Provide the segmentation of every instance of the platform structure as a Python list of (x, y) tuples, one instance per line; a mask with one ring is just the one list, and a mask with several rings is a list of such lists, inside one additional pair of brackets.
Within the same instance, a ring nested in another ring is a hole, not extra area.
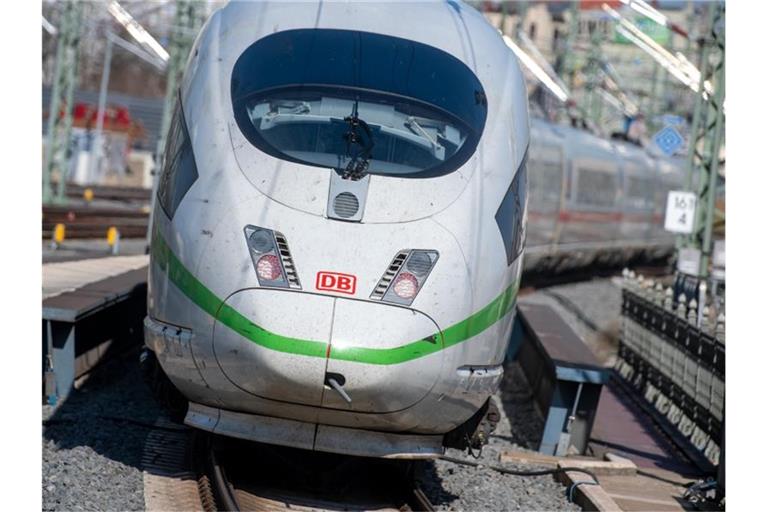
[[(581, 486), (574, 490), (574, 499), (587, 510), (614, 510), (637, 511), (645, 510), (676, 511), (689, 510), (693, 506), (683, 498), (688, 484), (702, 480), (707, 476), (657, 423), (656, 418), (648, 414), (624, 383), (617, 371), (600, 363), (581, 339), (551, 307), (533, 304), (518, 304), (518, 316), (512, 336), (510, 358), (516, 359), (531, 389), (533, 398), (544, 421), (537, 453), (506, 451), (500, 457), (501, 462), (588, 468), (600, 476), (598, 486)], [(569, 486), (585, 479), (583, 474), (568, 472), (570, 476), (563, 481)]]
[(81, 260), (43, 265), (42, 300), (42, 338), (43, 356), (42, 365), (44, 394), (49, 404), (54, 405), (68, 396), (76, 379), (89, 371), (111, 351), (121, 349), (142, 339), (142, 323), (146, 310), (148, 255)]
[(550, 306), (530, 304), (519, 304), (517, 320), (511, 345), (518, 348), (516, 356), (531, 387), (540, 410), (545, 417), (545, 424), (539, 448), (539, 453), (562, 456), (575, 449), (579, 453), (585, 453), (594, 421), (603, 384), (608, 380), (608, 371), (603, 368), (588, 348), (578, 336)]
[(604, 388), (588, 450), (594, 455), (601, 458), (611, 454), (631, 460), (638, 468), (633, 475), (619, 474), (601, 476), (601, 486), (623, 511), (642, 511), (646, 510), (673, 511), (687, 510), (692, 508), (683, 498), (688, 483), (697, 481), (704, 476), (698, 468), (682, 454), (673, 441), (656, 425), (654, 421), (636, 402), (629, 391), (620, 383), (619, 376), (613, 373), (609, 382)]

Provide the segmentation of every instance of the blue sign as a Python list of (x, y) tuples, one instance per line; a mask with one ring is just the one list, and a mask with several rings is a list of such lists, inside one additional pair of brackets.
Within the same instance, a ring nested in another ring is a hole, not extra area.
[(684, 139), (676, 129), (671, 126), (667, 126), (658, 132), (653, 136), (653, 140), (660, 150), (668, 156), (672, 156), (684, 143)]

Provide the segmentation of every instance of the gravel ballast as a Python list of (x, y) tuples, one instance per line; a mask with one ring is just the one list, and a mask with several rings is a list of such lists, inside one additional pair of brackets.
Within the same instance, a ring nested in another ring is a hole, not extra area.
[[(487, 467), (474, 467), (459, 465), (443, 460), (437, 460), (428, 465), (422, 484), (424, 491), (438, 510), (450, 510), (473, 511), (480, 510), (573, 511), (582, 510), (579, 506), (568, 502), (565, 496), (566, 487), (556, 481), (553, 476), (524, 477), (502, 474)], [(538, 444), (543, 420), (533, 404), (530, 390), (518, 365), (512, 362), (506, 369), (503, 385), (494, 398), (501, 415), (500, 421), (488, 444), (483, 448), (481, 456), (477, 459), (463, 452), (452, 449), (447, 450), (446, 455), (488, 465), (526, 471), (549, 468), (527, 465), (501, 464), (498, 457), (502, 451), (512, 449), (520, 451), (534, 449)]]
[(144, 510), (143, 484), (141, 461), (144, 441), (150, 430), (146, 427), (154, 422), (160, 412), (141, 379), (138, 366), (138, 354), (133, 354), (99, 367), (79, 390), (74, 390), (65, 402), (55, 408), (43, 406), (43, 467), (42, 478), (43, 510), (111, 510), (122, 511)]

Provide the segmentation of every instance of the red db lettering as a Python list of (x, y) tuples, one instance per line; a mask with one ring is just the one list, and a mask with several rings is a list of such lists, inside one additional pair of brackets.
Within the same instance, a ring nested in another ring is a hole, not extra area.
[(316, 282), (316, 288), (319, 290), (325, 290), (354, 295), (356, 288), (356, 276), (352, 275), (333, 272), (321, 271), (317, 273)]
[(343, 276), (339, 276), (337, 279), (337, 287), (339, 290), (343, 290), (347, 291), (351, 289), (351, 280), (349, 277)]

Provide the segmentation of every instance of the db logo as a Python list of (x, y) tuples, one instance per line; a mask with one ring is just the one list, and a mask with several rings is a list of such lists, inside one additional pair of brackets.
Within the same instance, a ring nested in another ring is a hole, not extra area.
[(316, 280), (316, 289), (333, 291), (348, 294), (354, 294), (356, 289), (356, 276), (352, 275), (332, 272), (321, 271), (317, 273)]

